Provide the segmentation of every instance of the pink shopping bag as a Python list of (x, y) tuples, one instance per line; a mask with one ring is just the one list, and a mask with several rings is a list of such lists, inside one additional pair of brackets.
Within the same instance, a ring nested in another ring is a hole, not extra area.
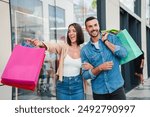
[(38, 80), (38, 79), (42, 65), (44, 60), (45, 54), (45, 49), (43, 48), (35, 48), (25, 47), (20, 45), (16, 45), (12, 53), (4, 70), (1, 77), (1, 81), (3, 84), (12, 86), (29, 90), (34, 90), (37, 84)]

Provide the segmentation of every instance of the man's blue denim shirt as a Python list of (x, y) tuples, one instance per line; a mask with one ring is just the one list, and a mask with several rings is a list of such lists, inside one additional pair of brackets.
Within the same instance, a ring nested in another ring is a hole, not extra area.
[(112, 61), (113, 62), (113, 66), (111, 70), (107, 70), (100, 72), (96, 77), (91, 71), (91, 69), (89, 70), (82, 69), (82, 74), (83, 78), (87, 79), (91, 79), (92, 87), (92, 91), (97, 94), (104, 94), (111, 93), (124, 85), (124, 81), (122, 77), (122, 75), (120, 71), (119, 64), (120, 59), (125, 57), (127, 56), (127, 52), (125, 48), (122, 45), (120, 41), (116, 35), (110, 34), (108, 36), (108, 40), (115, 45), (115, 51), (114, 53), (103, 43), (101, 39), (99, 39), (98, 44), (99, 44), (99, 48), (96, 48), (92, 42), (90, 41), (83, 47), (81, 51), (81, 55), (82, 63), (87, 62), (88, 62), (94, 67), (96, 67), (103, 63), (108, 61)]

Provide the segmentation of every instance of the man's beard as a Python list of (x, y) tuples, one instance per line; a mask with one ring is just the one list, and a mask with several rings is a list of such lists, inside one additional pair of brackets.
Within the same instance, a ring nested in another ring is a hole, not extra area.
[[(98, 30), (94, 30), (90, 32), (89, 35), (94, 38), (98, 36), (99, 35), (99, 31)], [(95, 35), (91, 34), (95, 31), (98, 33)]]

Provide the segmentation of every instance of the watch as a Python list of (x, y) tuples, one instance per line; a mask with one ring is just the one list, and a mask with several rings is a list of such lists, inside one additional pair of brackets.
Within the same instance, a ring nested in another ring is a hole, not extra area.
[(106, 39), (102, 42), (104, 43), (109, 40), (107, 39)]

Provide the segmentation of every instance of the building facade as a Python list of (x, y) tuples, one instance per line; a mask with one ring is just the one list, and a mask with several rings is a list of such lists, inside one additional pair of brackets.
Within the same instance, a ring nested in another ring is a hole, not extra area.
[[(133, 38), (140, 48), (144, 51), (145, 55), (144, 74), (144, 78), (147, 79), (150, 75), (150, 66), (148, 66), (150, 61), (150, 51), (148, 47), (150, 43), (149, 39), (150, 37), (150, 0), (60, 0), (0, 0), (0, 15), (1, 19), (0, 24), (0, 37), (3, 43), (0, 43), (0, 54), (1, 58), (0, 63), (0, 75), (1, 75), (15, 44), (25, 44), (24, 37), (37, 38), (43, 41), (48, 41), (52, 40), (54, 41), (61, 40), (65, 41), (66, 36), (67, 26), (71, 23), (76, 22), (80, 24), (84, 30), (85, 40), (88, 41), (89, 37), (85, 30), (84, 23), (85, 19), (89, 16), (94, 16), (98, 18), (102, 30), (109, 29), (119, 29), (117, 30), (127, 29)], [(38, 85), (36, 91), (33, 92), (15, 88), (1, 84), (0, 85), (0, 99), (9, 99), (7, 100), (16, 99), (39, 99), (37, 100), (46, 99), (55, 99), (55, 82), (55, 73), (57, 65), (57, 55), (53, 54), (46, 53), (45, 61), (42, 68), (42, 72), (39, 77)], [(125, 81), (125, 88), (127, 92), (136, 86), (138, 82), (134, 75), (134, 60), (120, 67)]]

